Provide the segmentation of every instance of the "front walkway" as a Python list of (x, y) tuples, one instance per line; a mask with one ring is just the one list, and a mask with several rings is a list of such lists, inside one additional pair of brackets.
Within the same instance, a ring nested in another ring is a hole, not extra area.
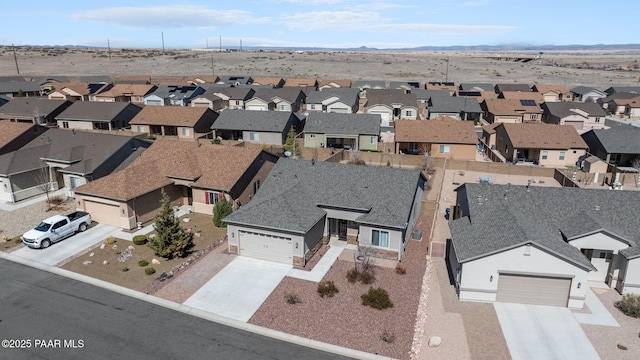
[(577, 321), (582, 324), (587, 324), (620, 327), (618, 323), (598, 298), (591, 288), (587, 288), (586, 293), (585, 303), (591, 312), (592, 313), (575, 313), (573, 314)]
[[(20, 201), (16, 203), (4, 202), (0, 201), (0, 210), (5, 211), (12, 211), (34, 204), (46, 201), (48, 195), (44, 194), (45, 195), (40, 195), (36, 196)], [(62, 188), (55, 191), (49, 193), (49, 198), (51, 198), (62, 195), (66, 197), (66, 188)]]

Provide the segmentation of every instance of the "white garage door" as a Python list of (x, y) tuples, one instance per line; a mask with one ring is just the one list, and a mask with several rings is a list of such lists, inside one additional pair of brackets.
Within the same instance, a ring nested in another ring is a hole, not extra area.
[(387, 112), (369, 112), (369, 114), (378, 115), (382, 116), (381, 117), (381, 121), (389, 121), (390, 119), (390, 114)]
[(510, 274), (499, 274), (498, 285), (496, 301), (501, 302), (567, 307), (568, 301), (571, 283), (571, 278), (520, 275)]
[(163, 105), (162, 100), (147, 100), (147, 103), (145, 104), (152, 106), (161, 106)]
[(276, 236), (253, 232), (239, 231), (239, 255), (288, 264), (293, 264), (293, 251), (291, 238)]
[(350, 113), (351, 111), (351, 109), (346, 108), (334, 107), (336, 108), (332, 108), (327, 112), (334, 113)]
[(267, 111), (267, 110), (264, 106), (260, 105), (248, 105), (247, 108), (247, 110), (260, 111)]
[(92, 220), (101, 223), (114, 226), (120, 227), (121, 223), (119, 211), (119, 207), (116, 205), (105, 204), (92, 201), (85, 201), (85, 211), (90, 213)]

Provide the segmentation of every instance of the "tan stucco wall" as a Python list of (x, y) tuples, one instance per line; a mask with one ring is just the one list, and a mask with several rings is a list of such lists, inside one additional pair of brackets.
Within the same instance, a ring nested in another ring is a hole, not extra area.
[[(540, 150), (539, 164), (543, 166), (552, 167), (558, 167), (575, 166), (580, 156), (586, 155), (586, 150), (582, 149), (568, 149), (566, 150), (548, 150), (548, 158), (545, 160), (542, 159), (542, 155), (544, 150)], [(565, 160), (559, 160), (559, 158), (561, 151), (565, 151)]]
[[(192, 192), (193, 198), (193, 202), (192, 204), (194, 212), (203, 214), (212, 215), (213, 211), (214, 204), (206, 204), (206, 199), (205, 194), (208, 190), (200, 189), (193, 189)], [(225, 193), (224, 196), (227, 201), (233, 202), (233, 199), (228, 195), (230, 194)]]
[(439, 158), (445, 158), (459, 160), (475, 160), (476, 145), (450, 144), (442, 144), (450, 146), (450, 153), (439, 153), (440, 144), (432, 144), (430, 152), (431, 156)]
[[(71, 129), (79, 129), (92, 130), (93, 128), (93, 123), (91, 122), (77, 121), (66, 121), (68, 124), (68, 128)], [(59, 128), (63, 128), (63, 122), (65, 122), (65, 120), (59, 120), (58, 119), (57, 124)]]
[(378, 136), (364, 135), (360, 135), (358, 140), (359, 144), (359, 149), (362, 150), (369, 150), (373, 151), (377, 150)]

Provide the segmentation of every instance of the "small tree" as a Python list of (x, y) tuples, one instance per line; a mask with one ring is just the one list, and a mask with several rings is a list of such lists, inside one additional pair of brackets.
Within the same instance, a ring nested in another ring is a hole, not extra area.
[(228, 215), (232, 213), (232, 204), (224, 198), (222, 200), (218, 201), (215, 205), (213, 209), (213, 222), (216, 227), (225, 227), (228, 225), (224, 222), (224, 218)]
[(283, 147), (285, 151), (288, 151), (295, 155), (295, 150), (296, 150), (295, 146), (296, 138), (296, 133), (295, 128), (291, 127), (287, 135), (287, 137), (285, 143)]
[(36, 171), (32, 172), (32, 176), (33, 180), (36, 184), (36, 188), (41, 192), (46, 194), (46, 211), (51, 211), (51, 201), (49, 195), (52, 189), (51, 190), (52, 177), (50, 172), (50, 168), (43, 161), (42, 167)]
[(420, 162), (421, 170), (426, 172), (428, 173), (432, 170), (433, 160), (433, 159), (428, 150), (429, 150), (426, 144), (421, 144), (420, 147), (420, 151), (423, 155), (423, 156)]
[(167, 194), (162, 190), (161, 208), (154, 220), (154, 228), (158, 234), (154, 237), (149, 239), (148, 246), (159, 256), (170, 259), (180, 257), (184, 257), (188, 255), (190, 249), (194, 246), (193, 241), (193, 235), (187, 232), (180, 226), (179, 221), (175, 216), (173, 209), (170, 205), (170, 200)]

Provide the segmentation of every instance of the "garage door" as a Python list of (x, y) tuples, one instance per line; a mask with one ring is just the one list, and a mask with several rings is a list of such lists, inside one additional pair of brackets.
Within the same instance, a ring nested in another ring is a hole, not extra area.
[(573, 126), (577, 130), (583, 130), (584, 123), (581, 121), (565, 121), (565, 125), (569, 125)]
[(344, 108), (335, 107), (337, 108), (332, 108), (327, 112), (334, 113), (350, 113), (352, 109)]
[(253, 232), (239, 231), (239, 254), (245, 256), (282, 263), (289, 264), (289, 265), (293, 263), (292, 248), (292, 242), (291, 238), (276, 236)]
[(147, 100), (146, 104), (152, 106), (161, 106), (163, 105), (162, 100)]
[(92, 220), (101, 223), (114, 226), (120, 227), (121, 223), (119, 211), (119, 207), (116, 205), (112, 205), (90, 201), (85, 201), (85, 211), (90, 213)]
[(247, 110), (260, 111), (267, 111), (267, 110), (264, 106), (260, 105), (248, 105), (247, 108)]
[(565, 278), (508, 274), (499, 274), (498, 287), (496, 301), (503, 302), (567, 307), (571, 283), (571, 278)]
[(369, 114), (378, 115), (380, 115), (382, 121), (389, 121), (390, 119), (389, 113), (387, 112), (369, 112)]

